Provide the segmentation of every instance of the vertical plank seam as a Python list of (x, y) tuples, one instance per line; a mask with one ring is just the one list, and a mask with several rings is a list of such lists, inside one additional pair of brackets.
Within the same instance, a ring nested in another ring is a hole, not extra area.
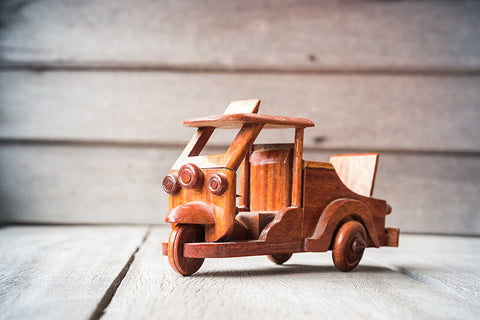
[(129, 270), (135, 259), (135, 256), (146, 241), (151, 231), (151, 226), (149, 226), (140, 244), (136, 248), (125, 265), (120, 271), (116, 278), (112, 282), (108, 288), (99, 302), (97, 306), (89, 318), (89, 320), (99, 320), (104, 314), (106, 309), (107, 309), (116, 293), (117, 289), (118, 289)]

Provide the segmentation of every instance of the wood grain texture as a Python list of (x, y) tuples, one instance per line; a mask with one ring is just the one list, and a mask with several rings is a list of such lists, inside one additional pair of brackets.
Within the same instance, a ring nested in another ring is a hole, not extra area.
[(246, 156), (242, 162), (238, 171), (237, 177), (238, 179), (238, 190), (237, 192), (239, 196), (238, 199), (237, 207), (239, 211), (248, 211), (250, 207), (250, 160), (249, 162), (250, 156), (250, 152), (248, 152)]
[[(383, 250), (391, 250), (392, 255), (405, 255), (417, 261), (416, 271), (422, 274), (450, 272), (450, 279), (466, 280), (462, 285), (474, 291), (476, 284), (467, 281), (479, 271), (470, 274), (477, 267), (475, 261), (479, 258), (477, 249), (479, 240), (472, 238), (445, 238), (455, 240), (455, 245), (438, 252), (438, 256), (455, 256), (459, 248), (463, 249), (462, 261), (457, 264), (452, 261), (452, 269), (445, 269), (441, 263), (429, 265), (428, 258), (437, 254), (432, 245), (439, 237), (416, 237), (399, 248), (367, 249), (357, 270), (350, 273), (339, 272), (334, 269), (330, 254), (296, 254), (283, 266), (277, 266), (264, 257), (254, 257), (223, 259), (207, 259), (199, 273), (191, 277), (181, 277), (171, 271), (166, 258), (161, 255), (161, 242), (168, 238), (168, 228), (158, 228), (153, 231), (137, 255), (135, 260), (106, 311), (104, 319), (130, 318), (135, 319), (155, 318), (200, 319), (225, 318), (247, 319), (258, 318), (260, 314), (263, 319), (311, 319), (317, 317), (324, 319), (357, 318), (382, 319), (386, 318), (401, 319), (409, 318), (422, 319), (440, 318), (473, 319), (477, 316), (479, 301), (465, 298), (432, 283), (426, 283), (420, 279), (414, 279), (387, 266), (391, 255), (384, 255)], [(427, 240), (420, 253), (415, 248), (423, 239)], [(471, 260), (463, 260), (468, 254)], [(429, 268), (421, 268), (424, 262)]]
[(257, 113), (259, 108), (260, 103), (260, 99), (250, 99), (248, 100), (242, 100), (232, 101), (228, 106), (224, 112), (223, 114), (225, 115), (229, 114), (246, 113)]
[[(304, 220), (303, 217), (303, 208), (286, 208), (276, 213), (275, 218), (262, 230), (260, 234), (259, 239), (267, 242), (275, 242), (290, 241), (295, 240), (302, 239), (303, 234), (302, 229)], [(270, 254), (279, 253), (277, 252), (271, 252)], [(291, 253), (289, 252), (278, 252), (281, 253)], [(303, 245), (299, 247), (301, 247), (303, 252)]]
[[(216, 241), (227, 236), (233, 231), (236, 208), (236, 186), (234, 182), (236, 178), (236, 173), (230, 169), (204, 169), (205, 177), (205, 182), (195, 189), (187, 189), (183, 188), (177, 195), (169, 195), (168, 206), (163, 210), (173, 210), (179, 206), (186, 206), (185, 210), (181, 210), (183, 219), (175, 222), (190, 223), (195, 223), (197, 219), (194, 215), (190, 214), (195, 210), (207, 212), (215, 217), (214, 224), (205, 225), (205, 241)], [(208, 181), (212, 174), (220, 173), (224, 174), (230, 186), (226, 193), (221, 195), (212, 194), (208, 189)], [(197, 207), (193, 210), (190, 210), (190, 207)], [(216, 209), (212, 211), (211, 207)]]
[(265, 147), (260, 146), (252, 151), (250, 158), (250, 207), (251, 211), (277, 211), (290, 206), (291, 202), (292, 178), (292, 153), (293, 155), (292, 145), (279, 145), (275, 146)]
[[(82, 146), (43, 146), (5, 145), (0, 147), (0, 199), (1, 205), (0, 216), (2, 221), (80, 223), (150, 223), (163, 224), (168, 210), (168, 196), (162, 189), (162, 180), (182, 150), (173, 148), (105, 148)], [(400, 227), (402, 231), (419, 232), (437, 232), (459, 234), (479, 234), (480, 218), (478, 214), (480, 186), (480, 160), (474, 156), (449, 156), (413, 154), (407, 155), (387, 153), (380, 155), (374, 197), (388, 199), (394, 210), (387, 218), (387, 226)], [(327, 161), (331, 153), (307, 151), (303, 157), (307, 160)]]
[(65, 223), (155, 223), (162, 224), (168, 211), (168, 196), (162, 189), (162, 178), (166, 175), (177, 156), (181, 153), (181, 149), (144, 149), (85, 147), (30, 146), (26, 148), (22, 145), (16, 146), (2, 146), (0, 152), (0, 170), (2, 177), (0, 184), (1, 221)]
[[(169, 262), (173, 270), (182, 275), (190, 275), (194, 273), (202, 266), (204, 259), (192, 258), (184, 255), (185, 245), (191, 242), (199, 242), (204, 240), (205, 238), (204, 232), (202, 226), (193, 224), (187, 225), (178, 224), (173, 227), (169, 240), (167, 248)], [(163, 243), (162, 245), (162, 253), (163, 251)]]
[(312, 248), (308, 251), (323, 251), (329, 248), (333, 234), (336, 228), (342, 219), (349, 219), (353, 212), (359, 215), (355, 218), (359, 218), (363, 222), (374, 245), (377, 247), (385, 243), (385, 234), (384, 234), (386, 211), (386, 200), (376, 197), (365, 197), (357, 194), (350, 190), (342, 183), (333, 166), (327, 167), (327, 164), (323, 164), (323, 169), (319, 164), (317, 167), (306, 165), (303, 174), (303, 178), (304, 236), (306, 238), (312, 237), (319, 246), (315, 249)]
[(183, 122), (186, 127), (205, 127), (228, 128), (240, 128), (245, 124), (264, 124), (264, 128), (280, 128), (313, 127), (314, 123), (307, 119), (292, 117), (286, 117), (277, 115), (255, 114), (248, 114), (243, 113), (239, 114), (231, 114), (215, 115), (192, 119), (188, 119)]
[(273, 0), (249, 1), (238, 3), (219, 3), (215, 1), (184, 1), (180, 3), (142, 0), (101, 3), (91, 0), (81, 2), (43, 0), (19, 4), (15, 1), (2, 1), (2, 29), (0, 35), (1, 57), (3, 61), (51, 61), (110, 63), (132, 63), (191, 66), (215, 64), (228, 69), (244, 66), (275, 67), (291, 69), (377, 67), (418, 68), (478, 68), (480, 64), (479, 18), (480, 4), (474, 1), (449, 2), (445, 1), (406, 2), (402, 1), (335, 1), (329, 2), (291, 1), (279, 3)]
[(329, 161), (335, 168), (335, 170), (344, 184), (353, 191), (361, 195), (369, 197), (373, 195), (378, 159), (378, 153), (372, 153), (370, 154), (359, 154), (353, 155), (349, 154), (341, 155), (335, 155), (330, 157)]
[(215, 218), (214, 213), (210, 207), (202, 201), (184, 201), (184, 203), (180, 205), (174, 206), (167, 216), (164, 222), (171, 223), (186, 223), (195, 224), (210, 225), (215, 223)]
[(0, 230), (0, 298), (1, 319), (60, 319), (64, 318), (75, 319), (87, 319), (91, 316), (104, 295), (141, 243), (147, 231), (147, 227), (5, 227)]
[[(0, 138), (114, 141), (185, 145), (194, 133), (193, 129), (182, 127), (182, 120), (222, 113), (229, 101), (251, 97), (262, 97), (261, 113), (308, 118), (317, 125), (305, 130), (305, 148), (349, 148), (379, 151), (385, 150), (480, 151), (480, 90), (480, 77), (390, 76), (229, 74), (201, 73), (71, 72), (4, 72), (0, 73)], [(259, 136), (259, 142), (293, 142), (293, 132), (278, 130), (266, 130)], [(225, 137), (222, 143), (232, 143)]]
[(408, 235), (402, 235), (399, 248), (383, 248), (374, 254), (366, 249), (366, 255), (372, 258), (375, 262), (393, 269), (417, 280), (455, 295), (460, 296), (473, 303), (478, 304), (480, 300), (480, 289), (478, 263), (480, 255), (478, 248), (479, 238), (463, 237), (451, 237)]
[(351, 220), (342, 225), (338, 231), (333, 242), (332, 255), (335, 267), (342, 271), (349, 271), (355, 268), (360, 261), (362, 257), (367, 244), (367, 238), (365, 229), (360, 222)]
[(302, 182), (303, 164), (303, 156), (304, 134), (304, 128), (295, 128), (295, 139), (293, 155), (292, 180), (292, 191), (291, 202), (292, 206), (297, 208), (302, 206), (302, 192), (303, 186)]
[(268, 224), (275, 218), (275, 212), (253, 212), (247, 211), (249, 212), (239, 212), (234, 218), (247, 227), (248, 233), (248, 239), (253, 240), (258, 240), (259, 236), (261, 232), (265, 227)]
[(190, 258), (217, 258), (238, 257), (262, 255), (273, 254), (277, 254), (297, 252), (301, 252), (303, 248), (302, 240), (294, 240), (278, 242), (270, 241), (272, 242), (259, 241), (255, 241), (240, 242), (224, 242), (214, 243), (210, 242), (206, 243), (193, 243), (185, 244), (183, 248), (184, 256)]
[[(385, 213), (378, 210), (382, 208), (381, 204), (376, 206), (376, 203), (372, 201), (368, 202), (363, 199), (348, 199), (345, 197), (330, 202), (322, 211), (320, 215), (314, 211), (317, 208), (305, 207), (305, 219), (304, 228), (305, 246), (306, 251), (323, 252), (329, 250), (339, 226), (343, 226), (342, 221), (355, 220), (361, 221), (366, 230), (369, 237), (368, 246), (380, 247), (386, 245), (388, 242), (385, 235)], [(353, 213), (355, 217), (352, 220), (351, 216)]]

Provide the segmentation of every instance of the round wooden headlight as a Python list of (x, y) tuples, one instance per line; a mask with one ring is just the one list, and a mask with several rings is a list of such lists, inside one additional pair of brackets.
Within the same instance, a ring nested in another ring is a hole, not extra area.
[(181, 186), (176, 175), (174, 174), (169, 174), (164, 177), (162, 184), (163, 188), (165, 192), (172, 195), (176, 194), (180, 191), (181, 187)]
[(180, 168), (179, 173), (179, 178), (180, 184), (184, 187), (188, 189), (195, 188), (201, 186), (203, 182), (203, 174), (200, 168), (194, 164), (185, 164)]
[(214, 174), (209, 178), (208, 185), (209, 190), (214, 194), (218, 195), (222, 195), (228, 188), (228, 181), (225, 175), (220, 173), (218, 174)]

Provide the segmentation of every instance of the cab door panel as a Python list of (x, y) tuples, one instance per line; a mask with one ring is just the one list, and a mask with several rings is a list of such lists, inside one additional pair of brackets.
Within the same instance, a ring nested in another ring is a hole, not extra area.
[(290, 206), (291, 200), (292, 176), (293, 144), (284, 144), (280, 145), (255, 145), (250, 156), (250, 211), (277, 211)]

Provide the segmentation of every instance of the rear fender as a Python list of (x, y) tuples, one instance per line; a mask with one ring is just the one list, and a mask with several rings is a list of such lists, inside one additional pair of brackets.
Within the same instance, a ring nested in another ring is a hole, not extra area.
[(370, 211), (367, 206), (360, 201), (352, 199), (337, 199), (327, 206), (322, 213), (316, 227), (315, 231), (311, 237), (305, 241), (306, 251), (315, 251), (322, 252), (328, 250), (335, 232), (340, 224), (345, 219), (352, 218), (361, 222), (365, 227), (367, 233), (372, 243), (375, 247), (379, 247), (381, 244), (378, 238), (377, 232)]
[(178, 206), (171, 210), (166, 217), (165, 222), (170, 223), (192, 224), (211, 225), (215, 224), (215, 218), (213, 210), (209, 206), (202, 202), (198, 201), (190, 202)]

